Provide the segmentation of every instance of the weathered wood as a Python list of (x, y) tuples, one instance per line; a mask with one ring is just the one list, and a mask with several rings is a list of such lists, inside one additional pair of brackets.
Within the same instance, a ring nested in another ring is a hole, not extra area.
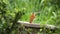
[[(45, 32), (43, 34), (47, 33), (46, 29), (51, 31), (53, 33), (58, 29), (60, 29), (60, 28), (56, 27), (58, 26), (51, 25), (45, 24), (47, 25), (43, 25), (35, 23), (31, 23), (23, 21), (18, 21), (17, 24), (25, 25), (23, 26), (27, 28), (26, 29), (32, 28), (30, 29), (34, 30), (30, 32), (32, 33), (26, 32), (28, 34), (32, 34), (30, 33), (35, 34), (36, 34), (41, 30), (39, 29), (43, 29), (42, 32)], [(18, 28), (21, 30), (20, 33), (23, 29)], [(24, 34), (24, 33), (23, 32), (23, 34)]]
[(26, 26), (24, 27), (34, 28), (38, 28), (39, 29), (43, 27), (46, 28), (54, 30), (54, 29), (58, 29), (59, 28), (53, 25), (49, 25), (47, 24), (42, 26), (39, 24), (35, 23), (31, 23), (23, 21), (19, 21), (17, 22)]
[(27, 22), (23, 21), (18, 21), (18, 23), (25, 25), (27, 27), (33, 28), (37, 28), (40, 29), (40, 24), (32, 23)]

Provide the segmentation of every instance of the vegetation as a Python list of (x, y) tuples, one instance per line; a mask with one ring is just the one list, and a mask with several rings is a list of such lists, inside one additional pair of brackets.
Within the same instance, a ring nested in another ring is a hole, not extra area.
[[(35, 20), (32, 22), (42, 24), (42, 25), (47, 24), (54, 25), (59, 27), (60, 25), (60, 0), (0, 0), (0, 34), (5, 34), (3, 33), (10, 34), (11, 34), (12, 31), (15, 30), (17, 25), (16, 24), (17, 21), (22, 20), (20, 21), (25, 21), (29, 22), (30, 16), (32, 12), (40, 12), (40, 13), (36, 15)], [(60, 34), (59, 32), (60, 30), (57, 30), (56, 34)], [(41, 34), (41, 32), (37, 33), (40, 34)], [(48, 32), (49, 34), (49, 30), (47, 30)], [(51, 32), (50, 34), (52, 34)], [(29, 31), (29, 30), (28, 29), (28, 31)]]

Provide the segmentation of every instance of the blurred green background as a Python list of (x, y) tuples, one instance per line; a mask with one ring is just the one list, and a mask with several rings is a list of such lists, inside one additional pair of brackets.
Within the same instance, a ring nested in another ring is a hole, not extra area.
[[(35, 20), (32, 22), (41, 24), (45, 25), (43, 24), (48, 24), (58, 26), (60, 26), (60, 0), (0, 0), (0, 33), (4, 31), (2, 30), (4, 30), (8, 27), (11, 27), (12, 23), (13, 19), (14, 21), (15, 15), (16, 13), (20, 12), (20, 11), (25, 13), (25, 14), (21, 16), (22, 17), (17, 20), (25, 21), (29, 22), (30, 17), (32, 12), (40, 12), (40, 13), (36, 15)], [(20, 16), (19, 15), (19, 17), (20, 17)], [(59, 31), (58, 30), (58, 32), (59, 32)]]

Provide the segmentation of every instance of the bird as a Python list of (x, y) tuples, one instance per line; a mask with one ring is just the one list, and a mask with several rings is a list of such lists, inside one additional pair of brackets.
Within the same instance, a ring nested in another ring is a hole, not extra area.
[(30, 17), (30, 22), (28, 23), (32, 23), (35, 17), (35, 14), (34, 11)]

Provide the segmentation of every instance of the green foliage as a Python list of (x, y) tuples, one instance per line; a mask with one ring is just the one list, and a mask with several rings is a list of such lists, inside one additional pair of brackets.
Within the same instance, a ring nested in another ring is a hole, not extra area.
[[(40, 12), (39, 14), (37, 14), (35, 20), (33, 21), (35, 23), (43, 24), (44, 25), (44, 24), (51, 24), (56, 26), (60, 26), (60, 0), (0, 0), (0, 34), (2, 34), (1, 32), (5, 32), (5, 31), (7, 28), (11, 28), (12, 27), (12, 25), (14, 22), (13, 21), (15, 21), (15, 22), (19, 20), (22, 20), (22, 21), (28, 21), (29, 22), (30, 16), (32, 12)], [(20, 15), (17, 15), (17, 13), (20, 14)], [(21, 14), (26, 13), (24, 15)], [(22, 13), (21, 12), (22, 12)], [(22, 15), (22, 16), (21, 15)], [(14, 29), (14, 28), (13, 29)]]

